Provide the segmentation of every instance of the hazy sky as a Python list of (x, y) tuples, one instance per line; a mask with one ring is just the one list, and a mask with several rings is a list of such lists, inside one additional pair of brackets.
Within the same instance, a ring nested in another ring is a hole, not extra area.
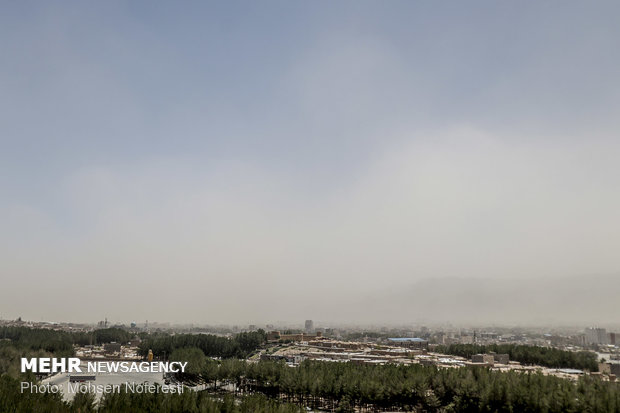
[[(373, 301), (408, 292), (416, 301), (415, 283), (445, 279), (491, 279), (496, 282), (620, 274), (620, 4), (616, 2), (550, 1), (478, 2), (392, 1), (290, 2), (22, 2), (2, 3), (0, 25), (0, 318), (95, 321), (100, 319), (254, 323), (308, 318), (343, 321), (425, 318), (424, 313), (370, 311)], [(457, 304), (442, 316), (460, 313)], [(524, 321), (535, 316), (524, 310)]]

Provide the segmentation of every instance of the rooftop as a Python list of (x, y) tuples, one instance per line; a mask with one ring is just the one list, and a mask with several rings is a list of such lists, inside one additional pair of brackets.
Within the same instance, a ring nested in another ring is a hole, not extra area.
[(423, 342), (427, 341), (427, 340), (420, 338), (388, 338), (388, 340), (396, 342), (405, 342), (409, 341), (414, 342)]

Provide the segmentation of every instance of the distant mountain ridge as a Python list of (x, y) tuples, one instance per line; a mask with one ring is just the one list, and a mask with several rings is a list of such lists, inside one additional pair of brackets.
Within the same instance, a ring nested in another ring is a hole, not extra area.
[(408, 287), (391, 292), (386, 291), (373, 297), (367, 305), (375, 314), (384, 313), (395, 319), (415, 319), (437, 322), (519, 324), (563, 324), (567, 325), (584, 324), (620, 324), (620, 276), (592, 276), (584, 277), (525, 279), (502, 279), (480, 278), (475, 279), (453, 278), (430, 278), (421, 280)]

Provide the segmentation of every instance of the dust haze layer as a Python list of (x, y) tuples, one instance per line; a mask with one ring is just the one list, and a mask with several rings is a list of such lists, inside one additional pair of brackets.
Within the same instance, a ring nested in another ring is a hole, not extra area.
[[(138, 319), (205, 322), (249, 322), (313, 318), (349, 321), (457, 318), (467, 315), (479, 320), (536, 322), (541, 315), (531, 304), (556, 303), (547, 319), (559, 322), (609, 320), (609, 307), (592, 304), (603, 285), (584, 276), (579, 288), (563, 287), (560, 277), (574, 277), (592, 270), (602, 273), (615, 267), (616, 253), (610, 246), (619, 244), (618, 198), (606, 181), (608, 168), (613, 168), (609, 144), (599, 150), (597, 165), (583, 166), (594, 149), (587, 153), (565, 144), (544, 150), (502, 141), (485, 134), (464, 129), (436, 136), (432, 143), (423, 142), (385, 153), (360, 179), (336, 192), (317, 195), (241, 163), (225, 163), (198, 176), (199, 167), (171, 162), (110, 168), (88, 168), (63, 183), (61, 200), (88, 226), (80, 231), (66, 231), (42, 211), (19, 209), (5, 212), (5, 225), (13, 236), (4, 245), (3, 269), (10, 274), (13, 291), (27, 291), (41, 312), (23, 307), (22, 296), (4, 293), (3, 301), (12, 316), (87, 321), (99, 314), (113, 320)], [(355, 297), (367, 297), (372, 304), (377, 293), (393, 287), (395, 294), (371, 313), (366, 302), (357, 302)], [(581, 314), (574, 311), (583, 300), (579, 294), (594, 298)], [(432, 279), (459, 278), (452, 283), (432, 285)], [(421, 293), (407, 287), (425, 279)], [(586, 172), (602, 189), (581, 178)], [(410, 298), (397, 300), (401, 291), (411, 292)], [(537, 289), (530, 279), (537, 279), (541, 286)]]
[(619, 4), (609, 2), (590, 7), (580, 2), (563, 2), (560, 8), (534, 2), (517, 5), (477, 3), (447, 6), (393, 1), (390, 5), (362, 2), (326, 8), (317, 3), (237, 6), (195, 3), (138, 7), (134, 3), (51, 5), (10, 4), (0, 16), (0, 92), (0, 317), (39, 320), (124, 322), (150, 320), (204, 323), (261, 323), (310, 319), (346, 322), (472, 321), (506, 323), (606, 323), (614, 320), (611, 289), (588, 274), (620, 274), (620, 181), (620, 86), (616, 68), (620, 66)]

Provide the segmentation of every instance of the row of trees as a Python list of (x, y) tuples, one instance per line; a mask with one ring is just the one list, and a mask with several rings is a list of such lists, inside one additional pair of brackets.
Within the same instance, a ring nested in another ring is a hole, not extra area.
[[(126, 343), (133, 338), (135, 334), (120, 328), (113, 327), (109, 328), (99, 329), (86, 333), (77, 333), (80, 340), (79, 344), (83, 345), (92, 344), (100, 345), (101, 344), (113, 342), (122, 343)], [(87, 341), (92, 339), (92, 343)]]
[(88, 413), (175, 413), (179, 412), (196, 413), (217, 413), (221, 412), (232, 413), (300, 413), (301, 409), (297, 405), (285, 403), (259, 395), (252, 395), (240, 398), (235, 398), (229, 395), (215, 398), (204, 392), (195, 392), (188, 390), (180, 394), (152, 393), (109, 393), (104, 395), (99, 403), (95, 403), (95, 398), (93, 394), (85, 393), (77, 393), (71, 402), (64, 402), (60, 394), (20, 392), (19, 381), (5, 375), (0, 377), (0, 411), (5, 412), (22, 413), (42, 412), (53, 413), (67, 413), (71, 412)]
[(465, 411), (474, 412), (504, 411), (510, 412), (620, 412), (620, 388), (619, 384), (585, 376), (576, 382), (539, 373), (501, 372), (479, 367), (444, 368), (416, 365), (375, 365), (348, 363), (305, 361), (297, 368), (292, 368), (283, 363), (269, 362), (250, 363), (238, 360), (224, 360), (220, 362), (206, 361), (202, 375), (207, 382), (218, 384), (232, 383), (240, 394), (260, 392), (266, 395), (313, 408), (349, 410), (353, 409), (461, 412)]
[(16, 378), (20, 372), (20, 360), (23, 356), (27, 358), (38, 357), (70, 357), (75, 354), (73, 344), (101, 344), (114, 341), (119, 342), (126, 342), (133, 336), (127, 331), (116, 328), (101, 329), (90, 332), (77, 332), (73, 333), (48, 329), (35, 329), (24, 327), (0, 327), (0, 374), (6, 374)]
[(516, 361), (529, 365), (539, 365), (554, 368), (571, 368), (592, 371), (598, 371), (598, 364), (596, 354), (588, 351), (572, 352), (548, 347), (532, 346), (512, 344), (492, 344), (488, 345), (466, 344), (453, 344), (445, 346), (439, 346), (434, 350), (440, 353), (459, 356), (469, 358), (474, 354), (487, 353), (492, 352), (509, 354), (510, 359)]
[(73, 345), (86, 345), (93, 344), (97, 345), (112, 342), (127, 343), (133, 336), (133, 334), (120, 328), (112, 328), (100, 329), (89, 332), (70, 332), (47, 329), (9, 326), (0, 327), (0, 339), (11, 341), (14, 346), (20, 348), (28, 348), (34, 350), (43, 350), (56, 353), (59, 357), (73, 354)]
[(61, 357), (66, 356), (70, 356), (74, 354), (73, 345), (73, 337), (70, 333), (59, 331), (44, 329), (33, 329), (25, 327), (0, 327), (0, 337), (6, 342), (10, 342), (11, 346), (18, 349), (41, 350), (54, 353)]
[[(375, 365), (348, 363), (305, 361), (297, 368), (292, 368), (283, 363), (269, 361), (253, 363), (233, 358), (246, 356), (264, 343), (264, 332), (243, 333), (230, 338), (202, 334), (150, 335), (144, 338), (142, 350), (145, 355), (150, 347), (160, 356), (164, 351), (170, 359), (188, 361), (188, 374), (200, 376), (215, 390), (234, 388), (236, 398), (221, 394), (214, 398), (203, 392), (187, 391), (182, 395), (156, 394), (107, 394), (97, 406), (92, 395), (77, 395), (71, 404), (56, 395), (19, 392), (19, 380), (34, 379), (11, 371), (20, 356), (51, 355), (57, 356), (67, 349), (65, 340), (75, 340), (75, 335), (49, 330), (0, 330), (0, 347), (0, 411), (95, 412), (123, 412), (127, 411), (172, 412), (180, 411), (195, 412), (291, 412), (307, 406), (318, 409), (349, 411), (356, 409), (454, 412), (458, 411), (557, 412), (620, 412), (620, 385), (585, 376), (576, 382), (536, 373), (500, 372), (479, 367), (449, 368), (415, 365)], [(537, 347), (516, 346), (512, 349), (499, 346), (464, 346), (451, 349), (466, 357), (476, 353), (493, 351), (509, 353), (514, 360), (520, 358), (526, 363), (545, 364), (536, 358), (541, 356)], [(109, 339), (116, 334), (113, 330), (99, 337)], [(563, 354), (550, 351), (548, 355)], [(545, 363), (552, 364), (552, 358)]]
[[(16, 377), (20, 376), (20, 359), (23, 357), (27, 358), (40, 357), (54, 357), (54, 354), (41, 349), (19, 348), (14, 346), (8, 341), (0, 341), (0, 375), (8, 375), (12, 377)], [(30, 376), (34, 379), (34, 375), (31, 372)]]
[(210, 334), (179, 334), (175, 335), (163, 334), (155, 334), (145, 337), (140, 345), (140, 354), (145, 358), (150, 348), (157, 357), (167, 357), (171, 355), (174, 350), (185, 348), (197, 348), (201, 350), (203, 354), (210, 357), (229, 358), (245, 358), (261, 346), (266, 341), (266, 336), (263, 330), (252, 332), (240, 333), (231, 338), (212, 335)]
[[(187, 391), (181, 395), (165, 394), (116, 393), (105, 395), (97, 406), (92, 396), (78, 394), (71, 403), (64, 402), (58, 394), (20, 393), (18, 380), (5, 375), (0, 376), (0, 411), (23, 412), (178, 412), (298, 412), (301, 406), (339, 411), (367, 410), (372, 411), (392, 410), (458, 412), (620, 412), (620, 388), (618, 384), (584, 376), (576, 382), (537, 373), (500, 372), (482, 368), (440, 368), (417, 365), (373, 365), (306, 361), (296, 368), (288, 367), (285, 363), (269, 362), (251, 363), (235, 359), (226, 359), (218, 362), (205, 357), (201, 374), (209, 383), (232, 384), (237, 391), (236, 398), (219, 395), (214, 399), (205, 392)], [(195, 353), (202, 351), (194, 348)]]

